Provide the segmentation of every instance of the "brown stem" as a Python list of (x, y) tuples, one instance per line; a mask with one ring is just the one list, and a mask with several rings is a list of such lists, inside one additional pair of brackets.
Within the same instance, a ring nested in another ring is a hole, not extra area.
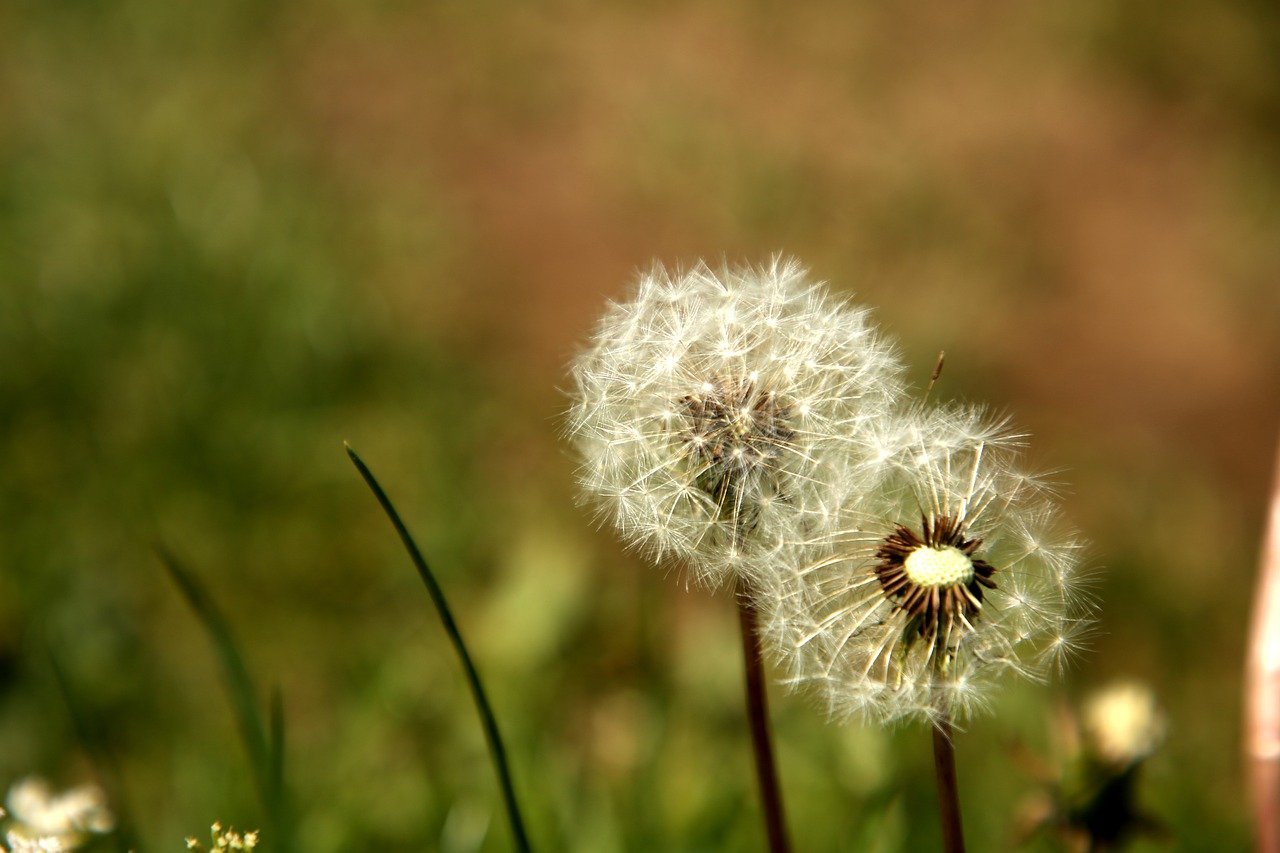
[(746, 701), (759, 788), (770, 853), (788, 853), (790, 846), (786, 830), (783, 805), (768, 720), (767, 697), (756, 608), (747, 590), (740, 587), (737, 596), (745, 669)]
[(965, 849), (959, 802), (959, 792), (955, 764), (955, 757), (950, 719), (945, 713), (933, 726), (933, 749), (940, 815), (945, 853), (964, 853)]
[(1256, 849), (1262, 851), (1280, 851), (1280, 456), (1278, 456), (1267, 531), (1264, 537), (1254, 601), (1245, 682), (1244, 750), (1253, 812)]

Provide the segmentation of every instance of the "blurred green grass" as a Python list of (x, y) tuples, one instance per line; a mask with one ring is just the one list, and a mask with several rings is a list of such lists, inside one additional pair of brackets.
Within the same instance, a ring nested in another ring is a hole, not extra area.
[[(348, 438), (378, 472), (436, 567), (493, 692), (535, 838), (545, 850), (757, 849), (758, 830), (741, 718), (735, 629), (730, 605), (626, 556), (572, 504), (572, 461), (557, 441), (564, 363), (601, 308), (649, 258), (760, 257), (783, 247), (874, 306), (924, 380), (940, 347), (951, 353), (940, 391), (1006, 408), (1037, 435), (1037, 458), (1069, 469), (1069, 515), (1092, 539), (1104, 614), (1093, 652), (1062, 687), (1011, 687), (961, 741), (959, 759), (973, 849), (1006, 847), (1026, 782), (1011, 761), (1011, 743), (1044, 744), (1050, 700), (1126, 674), (1151, 680), (1171, 711), (1171, 742), (1150, 768), (1148, 796), (1187, 850), (1245, 846), (1236, 727), (1245, 615), (1279, 409), (1280, 299), (1277, 12), (1258, 2), (996, 4), (965, 12), (937, 2), (852, 10), (830, 3), (782, 12), (751, 4), (438, 4), (21, 2), (0, 7), (0, 749), (0, 783), (36, 771), (70, 783), (90, 772), (43, 652), (52, 645), (122, 769), (147, 848), (170, 849), (217, 818), (247, 827), (262, 821), (209, 647), (150, 552), (159, 538), (199, 572), (231, 619), (259, 684), (283, 687), (301, 845), (307, 849), (507, 849), (499, 802), (462, 680), (416, 579), (341, 452)], [(924, 732), (829, 727), (799, 698), (774, 700), (784, 781), (801, 849), (925, 849), (937, 843)]]

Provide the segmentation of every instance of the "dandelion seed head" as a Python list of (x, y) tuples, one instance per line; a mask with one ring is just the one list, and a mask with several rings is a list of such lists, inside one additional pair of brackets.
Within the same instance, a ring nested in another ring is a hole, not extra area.
[(609, 307), (588, 348), (572, 364), (573, 389), (566, 429), (581, 455), (580, 486), (603, 520), (614, 525), (627, 542), (656, 558), (680, 558), (690, 566), (696, 579), (715, 586), (730, 577), (762, 573), (783, 544), (810, 540), (846, 494), (865, 488), (881, 469), (847, 462), (867, 457), (863, 445), (874, 433), (868, 428), (886, 412), (901, 389), (901, 370), (891, 347), (876, 336), (866, 313), (828, 295), (796, 262), (777, 258), (764, 266), (713, 269), (701, 264), (682, 274), (656, 268), (641, 276), (632, 298)]
[(1089, 616), (1078, 578), (1081, 550), (1073, 535), (1062, 532), (1053, 498), (1021, 469), (1020, 451), (1025, 439), (974, 408), (915, 408), (881, 419), (871, 446), (889, 472), (875, 489), (844, 499), (829, 530), (779, 562), (785, 566), (769, 596), (770, 630), (792, 683), (812, 685), (836, 717), (856, 716), (878, 721), (964, 719), (987, 708), (995, 683), (1006, 674), (1040, 681), (1079, 647)]
[(913, 550), (904, 560), (903, 567), (905, 574), (913, 582), (924, 587), (949, 587), (970, 582), (974, 576), (974, 568), (971, 559), (958, 548), (949, 545), (940, 547), (920, 547)]
[(1147, 685), (1137, 682), (1128, 681), (1117, 683), (1095, 693), (1084, 704), (1081, 721), (1086, 747), (1091, 755), (1101, 761), (1119, 768), (1123, 768), (1149, 757), (1162, 744), (1166, 731), (1165, 718), (1153, 691)]

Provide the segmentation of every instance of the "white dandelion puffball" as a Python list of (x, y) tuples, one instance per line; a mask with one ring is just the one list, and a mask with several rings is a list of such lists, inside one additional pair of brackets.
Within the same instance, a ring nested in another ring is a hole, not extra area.
[(1019, 470), (1021, 438), (972, 408), (917, 409), (879, 422), (879, 445), (890, 473), (881, 488), (846, 503), (828, 540), (795, 551), (788, 571), (774, 576), (780, 584), (760, 599), (770, 608), (771, 632), (794, 682), (816, 687), (835, 717), (859, 717), (875, 721), (965, 719), (985, 706), (992, 683), (1007, 672), (1039, 680), (1078, 647), (1088, 620), (1088, 601), (1081, 591), (1080, 542), (1057, 523), (1057, 506), (1045, 482)]
[(1151, 688), (1143, 683), (1126, 681), (1114, 684), (1092, 695), (1083, 707), (1082, 726), (1088, 751), (1100, 761), (1122, 769), (1141, 761), (1153, 754), (1165, 738), (1166, 726), (1164, 715)]
[(711, 585), (768, 571), (770, 562), (789, 543), (814, 537), (849, 492), (863, 487), (880, 469), (868, 464), (863, 440), (869, 423), (884, 415), (901, 389), (900, 368), (892, 348), (877, 336), (866, 312), (831, 296), (796, 262), (777, 258), (766, 266), (713, 269), (701, 264), (686, 273), (672, 274), (659, 267), (641, 276), (632, 298), (609, 306), (588, 349), (572, 362), (573, 398), (567, 429), (582, 458), (579, 479), (583, 491), (629, 543), (656, 559), (671, 557), (686, 560), (696, 580)]

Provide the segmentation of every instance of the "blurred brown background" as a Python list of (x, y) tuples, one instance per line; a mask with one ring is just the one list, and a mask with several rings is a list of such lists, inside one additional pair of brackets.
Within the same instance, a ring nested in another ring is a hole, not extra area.
[[(0, 8), (0, 448), (0, 783), (32, 771), (70, 782), (92, 773), (50, 681), (46, 650), (55, 647), (120, 761), (144, 837), (160, 850), (215, 819), (259, 820), (206, 640), (154, 563), (157, 538), (185, 556), (228, 610), (260, 683), (283, 685), (307, 849), (505, 849), (507, 841), (476, 724), (446, 643), (391, 533), (340, 452), (348, 438), (379, 474), (436, 564), (493, 689), (537, 836), (546, 850), (757, 849), (759, 841), (741, 724), (731, 607), (627, 556), (572, 503), (573, 460), (558, 440), (566, 364), (604, 306), (652, 261), (756, 261), (783, 250), (875, 310), (923, 385), (939, 349), (948, 353), (941, 394), (990, 404), (1033, 433), (1035, 461), (1064, 471), (1067, 516), (1091, 539), (1103, 613), (1092, 651), (1061, 685), (1011, 688), (959, 746), (973, 848), (1008, 847), (1028, 780), (1014, 745), (1047, 750), (1050, 708), (1118, 676), (1151, 682), (1170, 713), (1170, 743), (1150, 764), (1145, 794), (1186, 850), (1242, 847), (1247, 836), (1237, 753), (1242, 641), (1280, 413), (1280, 16), (1261, 1), (890, 4), (381, 2), (97, 3), (19, 1)], [(936, 843), (924, 734), (829, 726), (802, 701), (777, 695), (778, 736), (800, 849), (920, 849)]]

